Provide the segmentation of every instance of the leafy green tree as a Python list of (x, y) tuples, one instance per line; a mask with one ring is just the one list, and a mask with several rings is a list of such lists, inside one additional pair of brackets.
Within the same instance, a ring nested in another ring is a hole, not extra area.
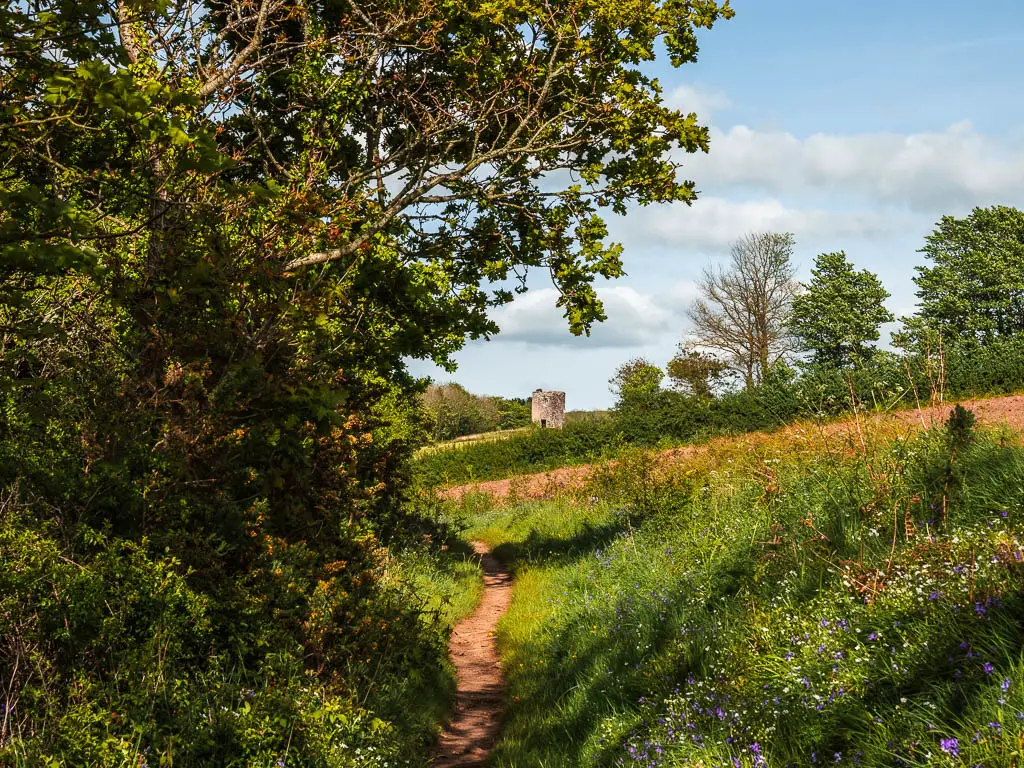
[(802, 349), (812, 354), (815, 363), (829, 367), (838, 368), (867, 361), (873, 350), (869, 343), (879, 339), (879, 326), (894, 319), (892, 315), (883, 305), (889, 294), (875, 275), (867, 270), (856, 271), (844, 252), (822, 253), (816, 258), (811, 280), (806, 286), (807, 291), (793, 299), (790, 328)]
[(921, 325), (939, 332), (947, 344), (962, 342), (985, 345), (1020, 334), (1024, 327), (1024, 212), (1005, 206), (977, 207), (965, 219), (943, 216), (921, 250), (934, 265), (917, 267), (916, 285), (921, 308), (911, 327)]
[[(57, 549), (51, 560), (111, 574), (174, 572), (181, 593), (194, 609), (196, 634), (167, 636), (159, 617), (124, 632), (107, 623), (103, 595), (65, 607), (46, 595), (77, 591), (39, 588), (46, 622), (0, 610), (0, 658), (13, 660), (8, 690), (33, 690), (5, 711), (22, 739), (0, 761), (104, 763), (115, 750), (183, 764), (270, 764), (276, 754), (309, 764), (340, 750), (344, 735), (311, 714), (392, 690), (394, 701), (418, 701), (440, 662), (409, 599), (381, 599), (380, 538), (398, 531), (419, 386), (405, 369), (408, 357), (428, 357), (448, 366), (465, 339), (497, 332), (486, 310), (514, 297), (504, 286), (538, 268), (552, 276), (571, 331), (582, 334), (604, 316), (593, 282), (622, 274), (620, 247), (608, 241), (600, 209), (694, 199), (693, 184), (679, 177), (679, 152), (707, 151), (708, 132), (695, 117), (666, 108), (642, 64), (664, 49), (676, 66), (697, 58), (696, 30), (733, 13), (714, 0), (574, 3), (297, 0), (38, 0), (0, 6), (0, 473), (7, 525), (16, 518), (33, 536), (0, 536), (0, 541), (37, 541)], [(254, 681), (271, 681), (275, 711), (256, 724), (223, 718)], [(162, 616), (157, 593), (139, 622)], [(111, 709), (119, 712), (118, 736), (108, 728)], [(161, 638), (158, 655), (144, 655), (153, 637)]]
[(498, 428), (501, 417), (500, 407), (498, 399), (471, 394), (459, 384), (453, 382), (445, 384), (428, 386), (422, 398), (433, 440), (448, 440), (462, 436), (492, 431)]
[(609, 386), (612, 392), (616, 397), (616, 408), (629, 407), (645, 401), (660, 391), (664, 373), (661, 369), (643, 358), (633, 358), (618, 367), (609, 382)]
[(498, 405), (499, 413), (498, 429), (512, 429), (526, 427), (531, 424), (532, 416), (531, 404), (529, 398), (507, 398), (499, 397), (495, 399)]
[(723, 361), (690, 345), (680, 343), (677, 353), (667, 364), (666, 373), (676, 389), (698, 398), (708, 398), (713, 397), (716, 385), (721, 384), (730, 367)]

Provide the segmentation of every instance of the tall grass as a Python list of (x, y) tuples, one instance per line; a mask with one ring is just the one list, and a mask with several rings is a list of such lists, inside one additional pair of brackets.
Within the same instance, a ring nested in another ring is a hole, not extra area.
[(762, 386), (748, 390), (731, 391), (714, 398), (696, 398), (677, 391), (662, 390), (621, 405), (606, 417), (567, 423), (565, 430), (526, 429), (499, 442), (476, 442), (443, 452), (422, 450), (415, 463), (416, 476), (426, 485), (457, 484), (508, 477), (515, 474), (544, 471), (615, 455), (625, 447), (666, 447), (696, 443), (717, 436), (772, 430), (800, 419), (820, 420), (849, 416), (851, 412), (905, 409), (951, 399), (998, 395), (1018, 391), (1024, 384), (1024, 340), (1013, 340), (982, 347), (957, 346), (902, 356), (880, 352), (864, 367), (854, 370), (807, 366), (799, 373), (780, 365)]
[(965, 424), (916, 436), (856, 434), (844, 440), (823, 433), (717, 446), (695, 464), (671, 469), (637, 452), (606, 468), (578, 498), (481, 510), (466, 502), (462, 513), (513, 567), (518, 576), (511, 609), (498, 630), (511, 697), (508, 720), (494, 759), (497, 766), (604, 766), (1017, 765), (1024, 757), (1024, 548), (1024, 452), (1011, 434), (975, 431)]

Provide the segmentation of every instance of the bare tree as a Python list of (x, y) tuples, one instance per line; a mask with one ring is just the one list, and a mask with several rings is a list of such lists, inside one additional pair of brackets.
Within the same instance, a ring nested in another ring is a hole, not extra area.
[(793, 349), (787, 323), (797, 283), (794, 279), (795, 269), (791, 262), (794, 240), (792, 233), (748, 233), (731, 246), (731, 265), (729, 269), (705, 270), (700, 286), (703, 297), (696, 302), (689, 312), (695, 338), (699, 345), (722, 353), (729, 366), (742, 375), (748, 388), (762, 383), (769, 368)]

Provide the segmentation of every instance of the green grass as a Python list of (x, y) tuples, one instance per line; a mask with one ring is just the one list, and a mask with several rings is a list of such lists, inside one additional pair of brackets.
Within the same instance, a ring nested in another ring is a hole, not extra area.
[(426, 613), (438, 615), (443, 626), (449, 631), (456, 622), (471, 613), (479, 600), (483, 585), (479, 564), (471, 549), (462, 542), (455, 541), (446, 545), (451, 549), (445, 554), (434, 549), (408, 549), (400, 552), (397, 558), (399, 569), (393, 576), (398, 583), (405, 583), (422, 602), (422, 610)]
[(497, 441), (503, 440), (516, 435), (521, 435), (529, 432), (532, 428), (528, 426), (514, 429), (497, 430), (490, 432), (468, 435), (450, 440), (441, 441), (426, 445), (416, 451), (415, 458), (421, 458), (430, 454), (444, 451), (461, 449), (477, 443)]
[(511, 565), (517, 578), (511, 609), (498, 628), (511, 704), (493, 764), (508, 768), (590, 766), (1016, 765), (1022, 761), (1024, 738), (1024, 452), (1010, 436), (988, 433), (967, 446), (937, 431), (911, 439), (869, 443), (865, 454), (812, 438), (801, 446), (782, 439), (718, 447), (700, 463), (665, 472), (638, 452), (598, 476), (582, 502), (529, 503), (487, 510), (471, 499), (460, 507), (471, 536), (483, 538)]
[(447, 450), (426, 450), (419, 453), (414, 463), (414, 472), (420, 483), (426, 486), (450, 485), (501, 478), (520, 473), (539, 472), (573, 464), (585, 463), (615, 452), (622, 443), (612, 419), (591, 419), (567, 423), (563, 429), (543, 429), (533, 427), (513, 433), (501, 439), (475, 441)]

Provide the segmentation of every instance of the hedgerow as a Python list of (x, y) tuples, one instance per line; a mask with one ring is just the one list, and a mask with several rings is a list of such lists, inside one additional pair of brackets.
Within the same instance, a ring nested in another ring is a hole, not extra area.
[(668, 446), (699, 442), (713, 436), (775, 429), (798, 419), (827, 419), (853, 411), (909, 408), (935, 401), (940, 396), (951, 399), (1006, 394), (1024, 389), (1024, 338), (998, 341), (986, 347), (951, 347), (942, 357), (919, 354), (876, 353), (867, 364), (852, 370), (807, 365), (795, 370), (783, 364), (775, 366), (763, 386), (726, 392), (713, 398), (697, 397), (663, 388), (623, 402), (604, 419), (570, 422), (562, 431), (536, 429), (498, 441), (467, 445), (445, 451), (419, 455), (414, 464), (419, 481), (428, 485), (465, 483), (589, 462), (627, 446)]

